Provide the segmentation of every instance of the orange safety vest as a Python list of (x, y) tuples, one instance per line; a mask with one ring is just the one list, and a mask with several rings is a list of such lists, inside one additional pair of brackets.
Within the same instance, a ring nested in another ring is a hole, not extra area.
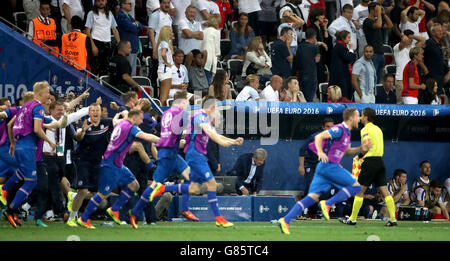
[(86, 43), (87, 35), (82, 33), (78, 31), (74, 31), (69, 33), (62, 36), (62, 43), (61, 52), (63, 56), (64, 56), (81, 66), (81, 68), (78, 66), (65, 59), (62, 59), (71, 65), (73, 65), (76, 69), (81, 70), (85, 69), (87, 64), (87, 56)]
[[(38, 16), (38, 18), (36, 18), (32, 19), (34, 27), (33, 37), (38, 40), (33, 39), (33, 42), (40, 46), (46, 50), (49, 50), (46, 46), (41, 44), (36, 40), (43, 42), (46, 40), (56, 40), (56, 32), (55, 34), (56, 25), (54, 19), (50, 18), (47, 18), (50, 20), (50, 24), (48, 25), (45, 24), (40, 21)], [(51, 51), (52, 54), (58, 57), (59, 49), (59, 48), (55, 46), (54, 48), (52, 45), (51, 49), (57, 51), (55, 52)]]

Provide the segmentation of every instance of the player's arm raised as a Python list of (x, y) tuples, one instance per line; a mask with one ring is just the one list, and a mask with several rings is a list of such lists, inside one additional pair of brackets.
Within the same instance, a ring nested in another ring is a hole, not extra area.
[(328, 162), (328, 158), (326, 154), (323, 152), (322, 143), (324, 139), (330, 139), (332, 138), (328, 130), (326, 130), (322, 132), (315, 136), (315, 146), (316, 148), (319, 161), (326, 162), (324, 163)]
[(140, 132), (135, 136), (138, 138), (148, 141), (148, 142), (157, 143), (159, 142), (160, 138), (152, 134), (147, 133), (140, 131), (142, 132)]
[(213, 129), (211, 128), (210, 124), (206, 123), (203, 123), (199, 125), (205, 133), (215, 142), (224, 147), (228, 147), (232, 145), (242, 145), (243, 141), (243, 140), (242, 136), (236, 139), (231, 139), (219, 134)]
[(44, 128), (49, 129), (61, 128), (65, 128), (68, 124), (68, 115), (66, 112), (63, 117), (60, 121), (54, 121), (48, 124), (44, 124)]

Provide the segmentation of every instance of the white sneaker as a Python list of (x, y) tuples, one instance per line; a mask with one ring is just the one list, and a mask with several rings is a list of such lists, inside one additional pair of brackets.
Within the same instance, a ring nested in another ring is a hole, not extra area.
[(376, 219), (376, 218), (378, 214), (377, 210), (374, 210), (373, 214), (372, 215), (372, 220)]

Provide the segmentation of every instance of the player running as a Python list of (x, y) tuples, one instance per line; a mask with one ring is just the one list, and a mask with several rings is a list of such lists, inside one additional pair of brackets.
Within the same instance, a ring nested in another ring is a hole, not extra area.
[(373, 182), (376, 187), (378, 187), (385, 200), (390, 217), (390, 219), (386, 226), (397, 226), (397, 221), (395, 215), (395, 205), (393, 197), (389, 193), (387, 188), (386, 171), (382, 157), (384, 152), (383, 133), (379, 127), (373, 124), (376, 116), (375, 110), (369, 107), (362, 110), (361, 120), (365, 127), (360, 131), (361, 135), (361, 141), (364, 142), (368, 139), (370, 139), (373, 145), (371, 149), (363, 156), (360, 153), (359, 158), (363, 157), (364, 161), (361, 166), (361, 172), (358, 178), (358, 180), (361, 185), (361, 191), (355, 196), (351, 216), (343, 219), (339, 219), (342, 223), (350, 225), (356, 225), (356, 219), (363, 202), (363, 197), (366, 190)]
[(194, 221), (200, 221), (188, 210), (189, 194), (189, 183), (171, 185), (167, 186), (160, 184), (174, 172), (182, 175), (189, 182), (189, 176), (190, 168), (184, 159), (178, 154), (178, 150), (183, 130), (183, 123), (187, 116), (185, 113), (186, 108), (189, 104), (186, 91), (179, 91), (174, 96), (172, 107), (164, 112), (161, 119), (161, 134), (160, 141), (154, 146), (158, 147), (158, 154), (157, 167), (153, 175), (153, 183), (143, 193), (135, 207), (129, 212), (130, 222), (133, 228), (138, 229), (136, 217), (148, 202), (152, 202), (155, 197), (160, 195), (165, 192), (176, 192), (182, 194), (182, 215), (187, 218)]
[(320, 204), (324, 217), (329, 221), (329, 210), (332, 205), (345, 200), (350, 197), (355, 195), (361, 191), (361, 186), (351, 174), (339, 165), (344, 155), (352, 155), (361, 152), (366, 152), (371, 148), (370, 139), (368, 139), (359, 147), (351, 148), (350, 144), (351, 138), (351, 129), (357, 128), (360, 118), (358, 110), (354, 108), (346, 108), (343, 113), (344, 122), (333, 126), (331, 129), (324, 131), (315, 136), (315, 141), (309, 144), (310, 149), (318, 155), (319, 163), (316, 168), (314, 176), (309, 190), (309, 194), (295, 205), (286, 216), (277, 220), (282, 233), (290, 235), (289, 226), (290, 221), (300, 214), (304, 209), (309, 207), (319, 200), (321, 193), (328, 191), (333, 185), (341, 190), (334, 196), (326, 201), (321, 201)]
[[(139, 184), (135, 177), (127, 167), (123, 166), (123, 161), (128, 151), (137, 137), (150, 142), (160, 142), (157, 136), (143, 132), (138, 127), (143, 121), (143, 112), (138, 109), (133, 109), (128, 113), (126, 110), (121, 113), (124, 119), (117, 123), (114, 128), (110, 141), (105, 153), (101, 166), (99, 183), (98, 188), (98, 192), (91, 199), (83, 214), (77, 221), (79, 225), (91, 229), (96, 229), (91, 223), (89, 217), (98, 207), (102, 200), (108, 198), (114, 188), (122, 187), (120, 195), (112, 207), (108, 208), (107, 212), (117, 224), (121, 224), (119, 217), (119, 210), (134, 194), (139, 188)], [(117, 114), (113, 121), (117, 122)]]

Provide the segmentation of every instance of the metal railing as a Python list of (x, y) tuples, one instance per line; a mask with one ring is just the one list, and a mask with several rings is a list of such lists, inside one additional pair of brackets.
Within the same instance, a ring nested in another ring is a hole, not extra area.
[[(101, 79), (100, 80), (100, 76), (94, 74), (85, 68), (81, 66), (72, 60), (66, 57), (59, 52), (57, 52), (48, 45), (23, 30), (14, 24), (13, 24), (7, 20), (0, 16), (0, 20), (5, 24), (9, 25), (12, 31), (15, 31), (38, 42), (42, 45), (48, 48), (48, 54), (53, 55), (52, 52), (58, 54), (57, 58), (63, 60), (64, 62), (68, 61), (82, 69), (77, 71), (82, 71), (86, 78), (90, 76), (98, 82), (103, 85), (115, 91), (121, 95), (124, 93), (118, 89), (107, 82)], [(150, 101), (153, 107), (157, 110), (159, 114), (163, 113), (162, 109), (157, 105), (146, 91), (139, 85), (139, 89), (141, 89), (141, 95), (145, 95)], [(48, 82), (51, 82), (50, 74)], [(84, 82), (87, 84), (87, 80)]]

